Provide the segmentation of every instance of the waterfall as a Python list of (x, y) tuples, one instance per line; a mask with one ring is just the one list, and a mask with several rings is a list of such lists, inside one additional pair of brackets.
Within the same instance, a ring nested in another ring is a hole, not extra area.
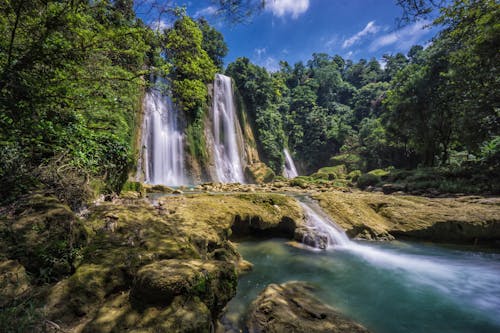
[(284, 149), (285, 161), (285, 166), (284, 171), (283, 173), (285, 177), (290, 179), (298, 176), (298, 172), (297, 171), (293, 160), (287, 148)]
[(309, 199), (302, 199), (300, 203), (304, 211), (308, 226), (320, 236), (326, 236), (328, 240), (328, 244), (327, 248), (348, 252), (364, 260), (372, 265), (387, 269), (409, 272), (418, 282), (431, 285), (435, 287), (441, 288), (455, 278), (454, 275), (460, 274), (459, 270), (447, 266), (447, 263), (441, 263), (435, 262), (432, 258), (409, 254), (404, 254), (396, 253), (390, 250), (377, 248), (373, 246), (360, 244), (350, 240), (340, 226), (339, 226), (331, 219), (323, 211), (319, 205)]
[(139, 161), (139, 166), (138, 175), (144, 174), (145, 183), (178, 186), (187, 183), (184, 164), (184, 142), (183, 131), (180, 124), (179, 118), (180, 116), (179, 111), (173, 104), (169, 96), (161, 92), (161, 86), (165, 84), (163, 79), (156, 79), (155, 86), (146, 93), (144, 101), (144, 109), (145, 111), (142, 132), (142, 155)]
[(336, 245), (345, 246), (351, 243), (344, 231), (326, 216), (319, 206), (313, 202), (309, 202), (301, 201), (300, 203), (304, 212), (308, 226), (312, 231), (320, 236), (326, 236), (327, 240), (327, 247), (332, 247)]
[(231, 78), (220, 74), (216, 74), (214, 82), (214, 90), (212, 114), (214, 146), (214, 157), (217, 180), (223, 183), (236, 183), (234, 182), (244, 183), (243, 160), (240, 150), (243, 146), (243, 140), (240, 125), (237, 116), (233, 98)]

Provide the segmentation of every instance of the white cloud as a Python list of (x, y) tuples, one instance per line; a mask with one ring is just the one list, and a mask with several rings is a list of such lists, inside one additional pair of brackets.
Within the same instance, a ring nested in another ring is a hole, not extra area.
[(400, 50), (405, 50), (418, 43), (423, 36), (430, 32), (425, 28), (431, 22), (423, 19), (423, 21), (419, 21), (409, 26), (407, 26), (400, 30), (387, 34), (381, 36), (376, 39), (371, 43), (370, 47), (370, 51), (374, 52), (378, 50), (383, 47), (390, 46), (388, 45), (396, 44), (396, 48)]
[(217, 8), (214, 6), (208, 6), (208, 7), (201, 9), (195, 12), (194, 17), (196, 18), (201, 17), (205, 17), (215, 15), (217, 12)]
[(262, 55), (266, 53), (266, 49), (265, 47), (263, 48), (256, 48), (254, 51), (256, 54), (258, 58), (259, 59), (260, 59)]
[(344, 58), (347, 59), (352, 59), (352, 58), (354, 54), (354, 52), (352, 51), (350, 51), (344, 55)]
[(270, 72), (277, 72), (279, 69), (279, 64), (278, 60), (273, 57), (268, 57), (265, 59), (259, 64), (264, 67)]
[(343, 42), (342, 48), (347, 48), (353, 45), (359, 41), (359, 40), (365, 36), (372, 34), (376, 34), (380, 29), (380, 27), (375, 24), (375, 21), (372, 21), (368, 22), (364, 29), (360, 31), (354, 35)]
[(287, 14), (291, 14), (292, 18), (296, 18), (300, 15), (307, 11), (309, 7), (309, 0), (271, 0), (266, 3), (266, 9), (271, 11), (275, 16), (282, 17)]
[(151, 23), (150, 24), (151, 29), (155, 31), (162, 31), (166, 29), (168, 29), (172, 27), (172, 23), (169, 23), (164, 20), (160, 19), (155, 21), (154, 21)]
[(324, 44), (328, 50), (332, 50), (333, 49), (338, 45), (340, 41), (340, 37), (336, 34), (335, 34), (328, 39), (329, 40), (324, 41)]

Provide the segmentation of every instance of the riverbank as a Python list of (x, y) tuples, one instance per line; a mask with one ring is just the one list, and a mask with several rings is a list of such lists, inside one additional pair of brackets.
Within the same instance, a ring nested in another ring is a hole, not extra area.
[[(80, 332), (117, 332), (133, 329), (144, 331), (194, 331), (207, 332), (216, 326), (223, 309), (236, 292), (238, 269), (248, 267), (239, 254), (232, 240), (247, 236), (263, 238), (278, 237), (301, 241), (308, 228), (304, 214), (294, 195), (311, 195), (332, 218), (353, 237), (377, 240), (411, 236), (416, 239), (467, 242), (498, 241), (500, 237), (497, 233), (500, 219), (500, 199), (479, 197), (435, 199), (374, 193), (311, 190), (303, 191), (290, 191), (292, 195), (259, 192), (264, 188), (253, 185), (224, 185), (217, 194), (212, 185), (211, 189), (196, 189), (201, 193), (189, 194), (189, 189), (177, 189), (175, 193), (164, 196), (156, 194), (153, 201), (145, 192), (125, 192), (121, 197), (99, 202), (77, 215), (53, 197), (35, 193), (12, 207), (2, 209), (1, 252), (3, 313), (11, 316), (1, 318), (3, 327), (25, 324), (27, 330), (35, 332), (45, 328), (55, 331)], [(462, 226), (464, 235), (472, 231), (473, 238), (459, 238), (458, 227), (441, 228), (443, 223)], [(31, 320), (19, 322), (16, 318), (25, 318), (27, 303), (31, 306)], [(232, 187), (237, 193), (223, 193)], [(286, 188), (274, 186), (285, 193)], [(440, 235), (432, 239), (428, 235)]]

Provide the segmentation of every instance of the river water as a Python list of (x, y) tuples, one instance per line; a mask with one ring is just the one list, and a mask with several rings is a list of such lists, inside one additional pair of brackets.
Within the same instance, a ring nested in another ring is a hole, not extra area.
[(323, 301), (362, 324), (375, 333), (425, 332), (476, 333), (500, 332), (500, 253), (474, 251), (419, 243), (396, 242), (384, 243), (356, 242), (334, 246), (325, 251), (307, 249), (290, 246), (285, 240), (276, 239), (264, 241), (248, 241), (238, 244), (238, 251), (255, 266), (253, 271), (240, 277), (237, 294), (229, 304), (225, 320), (235, 327), (241, 326), (247, 306), (269, 283), (281, 283), (293, 280), (307, 281), (317, 287), (316, 295)]

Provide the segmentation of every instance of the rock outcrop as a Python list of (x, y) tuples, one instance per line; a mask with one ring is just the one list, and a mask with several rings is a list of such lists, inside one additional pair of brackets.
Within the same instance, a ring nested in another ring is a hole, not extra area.
[(283, 284), (272, 284), (266, 287), (250, 307), (247, 319), (247, 326), (249, 333), (274, 333), (283, 332), (306, 333), (342, 333), (346, 332), (353, 333), (369, 333), (367, 329), (318, 300), (310, 291), (314, 289), (311, 286), (301, 282), (290, 282)]
[(455, 198), (431, 198), (401, 195), (386, 195), (379, 193), (354, 192), (350, 193), (329, 192), (319, 194), (314, 196), (319, 202), (324, 211), (353, 238), (375, 239), (408, 238), (445, 242), (463, 243), (492, 242), (500, 240), (500, 198), (467, 197)]
[(252, 194), (214, 195), (200, 194), (195, 195), (169, 196), (159, 199), (154, 207), (148, 200), (119, 199), (114, 202), (106, 202), (92, 208), (85, 224), (89, 238), (89, 243), (84, 252), (83, 259), (74, 274), (56, 284), (50, 291), (46, 299), (45, 314), (65, 331), (106, 333), (138, 330), (142, 332), (211, 332), (224, 307), (236, 292), (238, 266), (243, 262), (229, 238), (233, 235), (278, 236), (293, 238), (295, 229), (303, 225), (303, 214), (294, 198), (273, 194)]

